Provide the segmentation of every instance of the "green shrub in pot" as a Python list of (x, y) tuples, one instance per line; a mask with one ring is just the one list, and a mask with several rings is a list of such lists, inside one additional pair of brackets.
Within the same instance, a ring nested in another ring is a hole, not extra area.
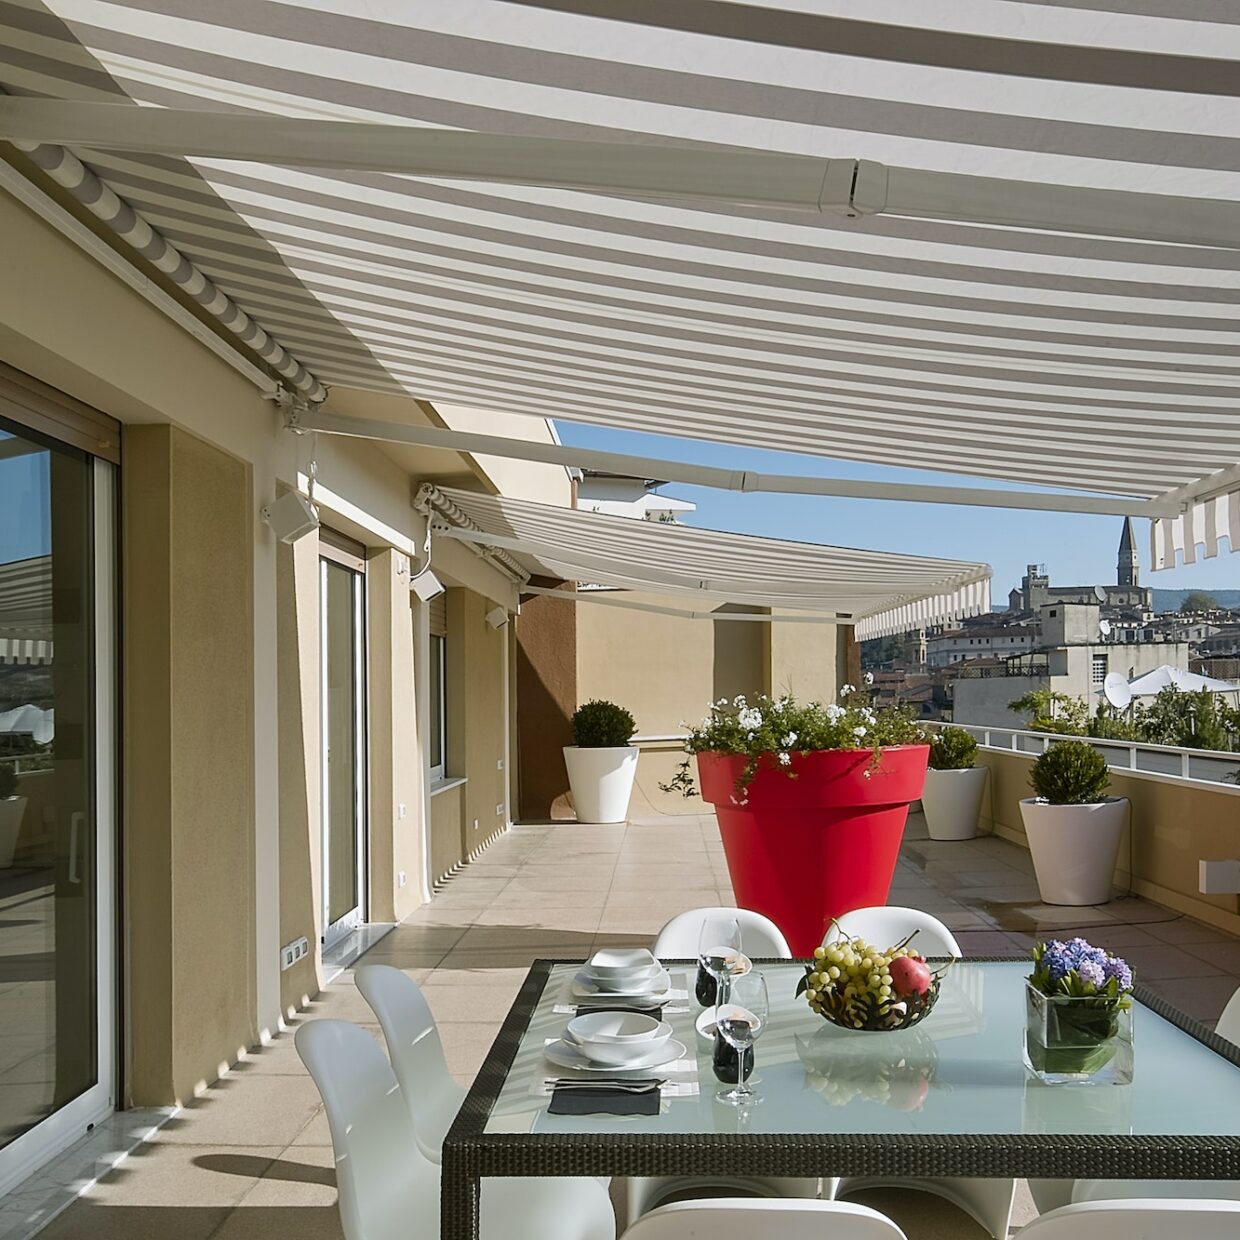
[(635, 720), (629, 711), (612, 702), (604, 700), (592, 700), (580, 706), (574, 714), (571, 723), (575, 745), (582, 749), (609, 748), (628, 746), (636, 730)]
[(1034, 763), (1028, 779), (1037, 797), (1052, 805), (1079, 805), (1100, 803), (1105, 800), (1110, 778), (1105, 756), (1084, 741), (1066, 740), (1053, 743)]
[(612, 823), (625, 821), (636, 770), (639, 750), (630, 744), (637, 725), (629, 711), (609, 701), (592, 700), (579, 707), (572, 717), (573, 745), (564, 747), (564, 759), (578, 822)]
[(976, 739), (965, 729), (957, 726), (948, 726), (932, 733), (930, 740), (931, 746), (929, 760), (929, 769), (942, 771), (970, 769), (975, 765), (978, 746)]
[(1053, 743), (1033, 764), (1028, 779), (1037, 796), (1021, 799), (1020, 809), (1042, 900), (1046, 903), (1073, 906), (1095, 906), (1110, 900), (1121, 841), (1130, 816), (1128, 800), (1106, 795), (1111, 781), (1105, 757), (1085, 741), (1064, 740)]

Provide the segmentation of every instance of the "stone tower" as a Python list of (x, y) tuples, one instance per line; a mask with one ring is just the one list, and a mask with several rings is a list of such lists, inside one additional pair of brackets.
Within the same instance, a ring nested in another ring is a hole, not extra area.
[(1139, 584), (1139, 562), (1133, 526), (1131, 517), (1126, 517), (1118, 550), (1117, 575), (1117, 584), (1122, 587), (1136, 588)]

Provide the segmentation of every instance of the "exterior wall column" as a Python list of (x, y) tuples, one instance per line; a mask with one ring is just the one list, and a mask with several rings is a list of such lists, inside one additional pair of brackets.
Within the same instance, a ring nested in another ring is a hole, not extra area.
[(255, 751), (254, 494), (247, 465), (181, 430), (165, 424), (126, 427), (122, 484), (125, 740), (123, 757), (129, 1102), (135, 1106), (184, 1103), (259, 1036), (255, 934)]

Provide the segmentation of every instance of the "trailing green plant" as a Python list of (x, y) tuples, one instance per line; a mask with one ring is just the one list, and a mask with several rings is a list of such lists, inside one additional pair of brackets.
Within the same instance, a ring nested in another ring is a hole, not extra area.
[(14, 765), (10, 763), (0, 763), (0, 801), (17, 795), (17, 775)]
[(1056, 741), (1034, 761), (1028, 780), (1038, 797), (1053, 805), (1093, 804), (1104, 800), (1110, 783), (1110, 777), (1105, 757), (1086, 742), (1077, 740)]
[(581, 705), (574, 714), (571, 723), (575, 745), (581, 748), (611, 748), (628, 746), (636, 730), (635, 720), (629, 711), (609, 701), (593, 700)]
[[(746, 762), (736, 787), (739, 793), (751, 783), (761, 764), (784, 770), (790, 778), (796, 778), (793, 755), (824, 750), (870, 750), (876, 764), (884, 747), (926, 743), (926, 736), (909, 708), (897, 706), (872, 707), (867, 689), (873, 677), (867, 677), (865, 689), (845, 685), (841, 691), (841, 704), (801, 703), (787, 694), (776, 699), (760, 694), (751, 703), (742, 695), (713, 703), (700, 725), (690, 727), (684, 750), (689, 754), (712, 752), (746, 757)], [(692, 796), (697, 791), (687, 758), (669, 783), (659, 785), (662, 790)]]
[(974, 767), (978, 745), (976, 740), (964, 727), (948, 726), (932, 733), (930, 737), (930, 747), (929, 765), (932, 770), (960, 770)]

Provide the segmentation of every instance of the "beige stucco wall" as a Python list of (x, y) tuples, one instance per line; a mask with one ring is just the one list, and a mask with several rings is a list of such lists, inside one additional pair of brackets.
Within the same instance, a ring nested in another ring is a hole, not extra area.
[[(142, 427), (121, 467), (130, 547), (120, 581), (127, 608), (124, 689), (145, 706), (125, 719), (124, 750), (147, 755), (126, 811), (166, 829), (126, 839), (126, 905), (164, 929), (142, 937), (124, 1011), (136, 1098), (165, 1104), (181, 1097), (318, 989), (314, 960), (280, 973), (279, 946), (303, 935), (318, 947), (318, 575), (315, 539), (283, 547), (258, 515), (284, 486), (305, 489), (314, 453), (323, 522), (355, 537), (390, 570), (421, 550), (426, 524), (409, 502), (417, 477), (442, 473), (446, 453), (403, 452), (398, 463), (385, 448), (359, 441), (293, 435), (253, 384), (15, 200), (0, 195), (5, 278), (0, 283), (0, 359), (133, 427)], [(413, 670), (423, 652), (412, 647), (406, 586), (388, 579), (381, 599), (371, 598), (371, 690), (381, 684), (381, 718), (372, 721), (373, 783), (380, 793), (371, 821), (374, 908), (399, 917), (420, 899), (428, 805), (419, 786), (422, 763)], [(515, 606), (513, 584), (462, 545), (438, 545), (435, 565), (484, 599)], [(503, 718), (501, 635), (477, 644), (484, 660), (469, 672), (470, 691), (484, 694), (475, 716)], [(477, 787), (481, 831), (494, 829), (502, 741), (482, 729), (480, 748), (498, 747)], [(510, 476), (532, 498), (545, 486), (562, 499), (568, 482), (562, 471), (539, 466)], [(392, 417), (391, 398), (335, 390), (332, 395), (357, 416)], [(164, 435), (163, 475), (184, 464), (189, 476), (179, 491), (149, 485)], [(206, 506), (212, 517), (170, 521), (169, 505), (184, 513)], [(523, 422), (503, 433), (547, 435), (545, 425)], [(478, 481), (479, 467), (456, 458), (454, 473)], [(183, 922), (172, 915), (177, 902), (189, 901)], [(227, 907), (227, 924), (209, 920)], [(211, 505), (228, 505), (218, 522)]]
[[(1131, 800), (1131, 828), (1121, 845), (1116, 882), (1121, 889), (1128, 884), (1130, 847), (1133, 891), (1167, 906), (1240, 935), (1240, 895), (1203, 895), (1198, 889), (1198, 862), (1202, 859), (1216, 859), (1236, 856), (1236, 824), (1240, 811), (1240, 788), (1112, 770), (1110, 794)], [(980, 748), (979, 758), (991, 771), (983, 818), (1000, 836), (1027, 847), (1019, 806), (1020, 798), (1034, 795), (1027, 782), (1033, 756)]]
[(187, 1100), (257, 1036), (254, 960), (255, 805), (250, 480), (245, 464), (169, 425), (127, 427), (123, 436), (122, 520), (125, 575), (124, 650), (128, 669), (124, 697), (128, 734), (123, 758), (130, 1003), (135, 1013), (128, 1088), (136, 1105)]
[[(640, 739), (682, 734), (682, 722), (699, 720), (712, 700), (744, 694), (789, 692), (802, 699), (833, 700), (842, 681), (847, 629), (831, 625), (690, 619), (583, 602), (556, 604), (577, 607), (577, 702), (603, 698), (622, 704), (634, 714)], [(696, 813), (704, 809), (700, 799), (665, 793), (658, 786), (670, 780), (684, 756), (676, 741), (652, 740), (643, 742), (631, 812)], [(686, 603), (657, 594), (625, 594), (628, 601), (684, 608)]]

